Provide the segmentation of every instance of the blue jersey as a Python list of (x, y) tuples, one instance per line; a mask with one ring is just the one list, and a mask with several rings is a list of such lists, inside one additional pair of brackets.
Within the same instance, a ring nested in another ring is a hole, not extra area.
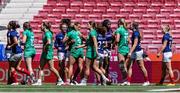
[(17, 44), (13, 46), (12, 47), (12, 53), (16, 54), (21, 53), (22, 53), (22, 48), (20, 46), (20, 37), (19, 33), (15, 30), (11, 30), (13, 31), (10, 31), (10, 45), (14, 43), (14, 39), (13, 41), (14, 37), (16, 37), (18, 41), (18, 44)]
[(97, 37), (98, 49), (98, 53), (102, 53), (103, 54), (104, 53), (104, 49), (106, 44), (106, 37), (99, 33), (98, 32)]
[(107, 46), (108, 44), (107, 49), (110, 50), (111, 50), (111, 47), (113, 38), (112, 34), (112, 30), (111, 30), (107, 32), (106, 31), (106, 36)]
[(12, 50), (7, 48), (7, 47), (10, 43), (10, 29), (7, 33), (7, 43), (6, 50)]
[(141, 37), (139, 31), (133, 31), (131, 39), (132, 43), (133, 46), (134, 42), (134, 41), (137, 37), (138, 41), (137, 46), (135, 48), (134, 52), (139, 51), (142, 49), (141, 46)]
[(162, 39), (162, 43), (165, 43), (163, 42), (167, 41), (167, 44), (164, 50), (163, 49), (163, 53), (166, 52), (171, 52), (172, 48), (172, 40), (173, 40), (171, 35), (168, 33), (164, 34), (164, 35)]
[(65, 48), (65, 46), (66, 48), (65, 43), (62, 42), (65, 36), (65, 34), (61, 32), (56, 35), (56, 36), (54, 45), (57, 50), (58, 48), (58, 52), (66, 52)]

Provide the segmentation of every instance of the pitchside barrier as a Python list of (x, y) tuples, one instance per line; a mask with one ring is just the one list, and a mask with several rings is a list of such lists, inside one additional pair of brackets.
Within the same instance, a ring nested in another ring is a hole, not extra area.
[[(147, 69), (150, 81), (153, 83), (157, 83), (160, 79), (161, 75), (161, 62), (159, 61), (154, 61), (152, 62), (145, 62), (145, 66)], [(117, 61), (112, 61), (110, 64), (110, 73), (109, 73), (113, 83), (115, 84), (118, 83), (122, 82), (120, 68), (119, 70), (119, 65)], [(144, 82), (144, 78), (142, 73), (138, 66), (136, 62), (135, 63), (133, 67), (133, 71), (132, 80), (133, 83), (140, 83)], [(8, 72), (8, 62), (0, 62), (0, 82), (7, 82)], [(44, 71), (44, 73), (43, 82), (50, 83), (55, 83), (57, 79), (53, 73), (49, 70), (47, 65), (46, 64)], [(180, 65), (178, 61), (173, 61), (172, 63), (173, 71), (175, 75), (175, 80), (178, 84), (180, 81)], [(38, 70), (39, 62), (33, 62), (33, 66), (34, 72), (36, 76), (37, 78), (38, 76)], [(97, 82), (95, 81), (97, 80), (93, 77), (95, 77), (94, 72), (91, 71), (90, 77), (88, 82), (91, 83)], [(20, 82), (21, 81), (25, 75), (23, 74), (18, 74), (18, 78)], [(170, 82), (168, 73), (165, 80), (165, 82)], [(55, 68), (59, 69), (57, 60), (54, 65), (55, 65)], [(25, 65), (23, 61), (21, 67), (25, 67)], [(78, 77), (78, 82), (80, 79), (80, 77)], [(76, 68), (75, 66), (74, 70), (74, 72)]]

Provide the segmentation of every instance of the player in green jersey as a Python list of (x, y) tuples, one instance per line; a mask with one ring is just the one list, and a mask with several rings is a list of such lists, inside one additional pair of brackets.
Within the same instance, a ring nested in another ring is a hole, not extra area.
[(129, 48), (128, 44), (129, 40), (129, 35), (128, 31), (126, 27), (126, 23), (124, 19), (119, 19), (118, 23), (118, 27), (115, 33), (116, 37), (116, 41), (118, 48), (118, 58), (120, 69), (122, 74), (123, 82), (121, 85), (124, 85), (125, 84), (127, 80), (126, 81), (127, 77), (127, 69), (126, 62), (127, 56), (129, 52)]
[[(26, 66), (28, 70), (30, 73), (30, 75), (33, 80), (32, 79), (32, 83), (35, 83), (35, 78), (34, 73), (32, 68), (32, 64), (34, 56), (35, 56), (36, 52), (34, 45), (34, 34), (30, 26), (30, 23), (29, 22), (25, 22), (23, 25), (23, 29), (24, 29), (22, 42), (24, 46), (24, 55)], [(28, 76), (27, 75), (25, 82), (23, 83), (27, 84), (28, 83), (28, 79), (31, 78)]]
[(42, 85), (42, 81), (41, 77), (42, 78), (44, 66), (45, 66), (47, 62), (49, 66), (49, 69), (56, 75), (58, 79), (56, 85), (62, 85), (64, 83), (61, 78), (58, 71), (55, 69), (53, 59), (53, 32), (51, 30), (51, 24), (48, 22), (43, 22), (41, 28), (41, 29), (44, 33), (43, 38), (43, 51), (41, 55), (40, 64), (39, 78), (37, 82), (38, 83), (32, 84), (35, 85)]

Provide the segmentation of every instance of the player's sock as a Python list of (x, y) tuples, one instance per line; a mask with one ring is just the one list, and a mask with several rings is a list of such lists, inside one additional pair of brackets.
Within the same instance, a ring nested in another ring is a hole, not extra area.
[(102, 76), (103, 80), (108, 81), (110, 80), (107, 78), (106, 77), (103, 73), (101, 76)]
[(145, 80), (146, 82), (149, 81), (148, 77), (146, 76), (145, 75)]
[(37, 82), (40, 83), (43, 81), (40, 79), (38, 79)]
[(70, 79), (65, 80), (68, 82), (66, 83), (70, 83)]
[(131, 82), (131, 77), (128, 77), (128, 82)]
[(174, 81), (174, 77), (170, 77), (170, 80), (172, 84), (176, 83)]
[(30, 76), (30, 72), (27, 70), (23, 68), (19, 68), (16, 70), (22, 73), (27, 74), (29, 76)]
[(11, 77), (14, 83), (17, 83), (18, 82), (17, 78), (17, 74), (15, 70), (11, 72), (12, 74), (11, 73), (12, 76)]

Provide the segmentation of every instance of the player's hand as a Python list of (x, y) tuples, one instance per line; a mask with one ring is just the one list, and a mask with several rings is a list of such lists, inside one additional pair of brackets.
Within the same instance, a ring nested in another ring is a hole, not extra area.
[(10, 47), (12, 46), (7, 46), (8, 49), (12, 48)]
[(128, 53), (128, 58), (130, 58), (132, 54), (133, 53)]
[(158, 59), (160, 57), (160, 53), (158, 53), (157, 56)]
[(60, 47), (58, 47), (58, 50), (62, 50), (62, 48)]

